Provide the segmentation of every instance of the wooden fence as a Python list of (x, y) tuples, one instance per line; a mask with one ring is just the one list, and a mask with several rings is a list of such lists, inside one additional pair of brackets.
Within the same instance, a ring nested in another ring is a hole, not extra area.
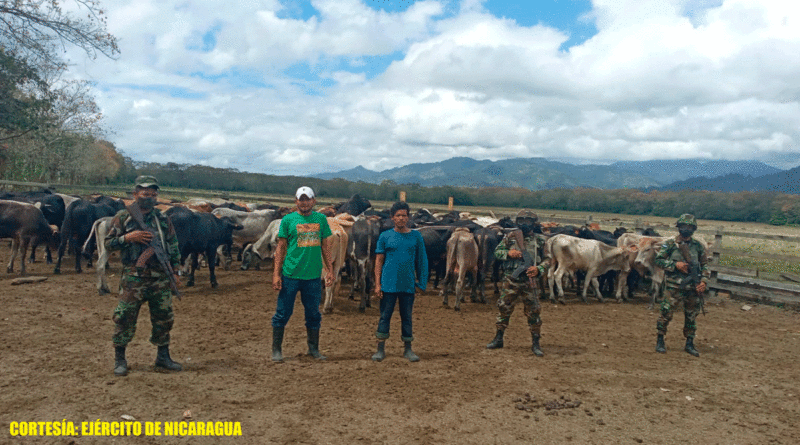
[[(800, 285), (786, 282), (762, 279), (759, 270), (747, 268), (720, 265), (721, 256), (741, 257), (792, 263), (800, 263), (800, 256), (757, 252), (748, 252), (722, 247), (723, 236), (763, 240), (800, 243), (800, 236), (760, 234), (745, 232), (727, 231), (719, 227), (713, 230), (697, 230), (697, 234), (714, 235), (713, 243), (709, 253), (711, 274), (710, 289), (714, 292), (727, 292), (734, 298), (767, 304), (789, 306), (800, 311)], [(563, 224), (581, 225), (596, 222), (608, 227), (632, 227), (637, 230), (645, 228), (640, 218), (630, 221), (615, 220), (611, 221), (594, 220), (590, 214), (584, 219), (550, 217), (546, 220)], [(662, 231), (662, 234), (674, 233), (676, 229), (673, 225), (655, 224), (647, 224), (647, 227)], [(800, 276), (785, 271), (779, 274), (782, 278), (800, 284)]]

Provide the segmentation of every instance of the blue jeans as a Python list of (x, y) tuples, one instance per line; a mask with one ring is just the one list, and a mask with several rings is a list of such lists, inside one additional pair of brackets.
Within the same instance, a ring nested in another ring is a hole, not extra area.
[(272, 326), (282, 328), (286, 326), (293, 312), (295, 301), (298, 290), (301, 295), (301, 301), (303, 305), (305, 313), (305, 323), (307, 328), (318, 330), (320, 329), (322, 316), (319, 310), (322, 288), (320, 279), (300, 280), (282, 276), (282, 286), (278, 296), (276, 312), (272, 318)]
[(396, 302), (399, 303), (399, 311), (401, 319), (401, 337), (404, 342), (408, 342), (413, 341), (412, 328), (412, 313), (415, 296), (415, 293), (391, 292), (384, 292), (383, 297), (380, 301), (380, 319), (376, 333), (376, 337), (380, 340), (384, 340), (389, 338), (390, 323)]

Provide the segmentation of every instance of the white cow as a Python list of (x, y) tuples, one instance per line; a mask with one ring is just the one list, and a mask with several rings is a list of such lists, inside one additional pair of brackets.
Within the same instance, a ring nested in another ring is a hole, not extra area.
[[(244, 249), (241, 269), (246, 270), (249, 266), (251, 261), (256, 261), (256, 269), (260, 268), (260, 260), (273, 258), (277, 244), (277, 237), (282, 219), (276, 219), (271, 222), (263, 234), (256, 242), (249, 245)], [(256, 254), (259, 259), (253, 259), (251, 254)]]
[(564, 295), (562, 285), (562, 279), (564, 275), (573, 273), (577, 270), (583, 270), (587, 273), (581, 295), (582, 302), (587, 302), (587, 292), (590, 282), (599, 301), (603, 303), (603, 298), (599, 288), (597, 277), (611, 270), (619, 270), (626, 271), (630, 269), (628, 256), (623, 248), (609, 246), (597, 240), (582, 239), (567, 235), (559, 234), (548, 239), (545, 246), (546, 255), (552, 258), (553, 262), (548, 272), (548, 277), (551, 300), (554, 299), (554, 284), (558, 289), (558, 298), (560, 302), (564, 303)]
[(114, 217), (104, 217), (95, 221), (88, 237), (82, 248), (83, 255), (87, 255), (91, 253), (91, 245), (93, 238), (97, 247), (98, 258), (95, 266), (97, 277), (97, 287), (99, 295), (104, 295), (110, 293), (107, 283), (105, 273), (110, 253), (106, 248), (104, 241), (110, 229), (111, 222)]
[[(278, 214), (276, 210), (269, 209), (250, 212), (239, 211), (221, 207), (213, 210), (211, 213), (219, 218), (225, 218), (244, 227), (240, 230), (235, 230), (232, 235), (233, 242), (241, 247), (242, 251), (249, 244), (258, 241), (266, 231), (272, 221), (276, 219)], [(228, 255), (224, 256), (225, 260), (223, 266), (225, 270), (228, 270), (232, 259), (230, 253), (230, 249), (228, 249)], [(222, 254), (223, 245), (218, 248), (218, 255)]]

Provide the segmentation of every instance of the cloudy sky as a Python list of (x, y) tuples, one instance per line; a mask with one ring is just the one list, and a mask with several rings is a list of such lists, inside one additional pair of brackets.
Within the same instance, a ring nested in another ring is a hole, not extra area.
[(800, 3), (786, 0), (334, 0), (101, 0), (109, 20), (109, 31), (119, 39), (121, 54), (117, 60), (89, 59), (71, 50), (72, 76), (93, 80), (111, 142), (134, 160), (201, 164), (275, 174), (308, 174), (356, 167), (382, 170), (416, 162), (436, 162), (458, 155), (491, 160), (520, 157), (568, 158), (592, 162), (688, 158), (761, 160), (785, 169), (800, 165)]

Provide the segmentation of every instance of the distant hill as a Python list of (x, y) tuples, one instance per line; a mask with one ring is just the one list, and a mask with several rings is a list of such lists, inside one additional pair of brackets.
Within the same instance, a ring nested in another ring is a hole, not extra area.
[(647, 175), (660, 184), (667, 184), (696, 177), (714, 178), (732, 174), (738, 174), (755, 178), (780, 172), (781, 170), (759, 161), (698, 160), (688, 160), (625, 161), (615, 162), (609, 166), (616, 169)]
[(417, 184), (424, 186), (505, 187), (518, 187), (536, 190), (578, 187), (608, 189), (634, 188), (641, 189), (656, 189), (676, 181), (682, 181), (701, 175), (716, 177), (732, 174), (748, 175), (755, 177), (778, 173), (782, 171), (763, 163), (754, 161), (714, 161), (692, 160), (668, 161), (634, 161), (618, 162), (608, 165), (578, 165), (539, 158), (520, 158), (496, 161), (474, 159), (466, 157), (456, 157), (444, 161), (432, 163), (417, 163), (378, 172), (359, 166), (353, 169), (332, 173), (320, 174), (313, 176), (322, 179), (340, 178), (352, 181), (361, 181), (378, 184), (386, 180), (399, 184)]
[(692, 190), (701, 190), (730, 192), (753, 191), (772, 191), (789, 194), (800, 194), (800, 166), (793, 169), (757, 177), (735, 173), (713, 178), (702, 176), (678, 181), (656, 189), (660, 190), (669, 191)]

